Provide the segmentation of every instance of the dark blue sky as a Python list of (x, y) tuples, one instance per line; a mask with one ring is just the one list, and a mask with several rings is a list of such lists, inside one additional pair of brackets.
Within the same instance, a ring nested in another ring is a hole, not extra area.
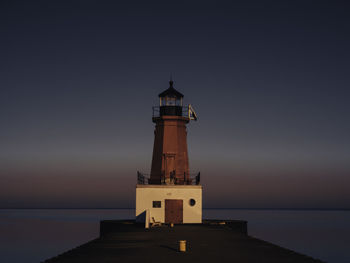
[(158, 103), (157, 94), (167, 88), (170, 73), (175, 81), (174, 87), (184, 94), (186, 104), (191, 103), (199, 116), (199, 121), (188, 124), (188, 140), (191, 171), (201, 171), (204, 185), (204, 207), (217, 207), (350, 208), (350, 126), (349, 122), (350, 52), (350, 5), (342, 1), (63, 1), (0, 1), (0, 90), (0, 207), (133, 207), (137, 169), (149, 174), (151, 163), (153, 140), (152, 106)]

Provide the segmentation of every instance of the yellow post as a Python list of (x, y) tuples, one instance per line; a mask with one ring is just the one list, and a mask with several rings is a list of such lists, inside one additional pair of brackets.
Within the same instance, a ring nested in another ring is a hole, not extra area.
[(182, 252), (186, 252), (186, 240), (180, 240), (179, 243), (179, 251)]

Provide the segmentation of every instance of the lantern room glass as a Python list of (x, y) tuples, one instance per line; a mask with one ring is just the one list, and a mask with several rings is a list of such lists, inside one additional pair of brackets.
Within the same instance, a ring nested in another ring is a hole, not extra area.
[(182, 98), (173, 97), (169, 97), (167, 96), (165, 97), (160, 97), (160, 106), (182, 106)]

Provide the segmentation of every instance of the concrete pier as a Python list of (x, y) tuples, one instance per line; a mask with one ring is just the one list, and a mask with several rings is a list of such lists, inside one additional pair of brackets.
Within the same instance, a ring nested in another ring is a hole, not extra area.
[[(322, 262), (318, 260), (249, 236), (247, 233), (247, 222), (243, 221), (232, 221), (206, 220), (201, 224), (177, 225), (173, 227), (166, 225), (145, 229), (143, 225), (124, 220), (125, 221), (101, 221), (100, 226), (100, 237), (85, 244), (51, 259), (46, 260), (47, 263), (56, 262), (131, 262), (192, 262), (238, 262), (242, 263), (251, 262), (264, 262), (268, 263), (277, 262)], [(186, 252), (179, 252), (179, 240), (186, 240)]]

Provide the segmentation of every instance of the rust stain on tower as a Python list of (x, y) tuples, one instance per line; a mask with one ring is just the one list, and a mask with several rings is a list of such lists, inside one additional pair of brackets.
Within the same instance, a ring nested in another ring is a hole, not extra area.
[(173, 81), (169, 81), (170, 87), (159, 95), (160, 105), (159, 107), (153, 107), (153, 116), (152, 120), (156, 124), (154, 133), (155, 133), (153, 153), (151, 172), (149, 184), (190, 184), (189, 169), (189, 165), (187, 145), (187, 136), (186, 125), (190, 120), (196, 118), (195, 113), (191, 110), (191, 106), (187, 107), (183, 107), (183, 98), (184, 96), (173, 87)]

